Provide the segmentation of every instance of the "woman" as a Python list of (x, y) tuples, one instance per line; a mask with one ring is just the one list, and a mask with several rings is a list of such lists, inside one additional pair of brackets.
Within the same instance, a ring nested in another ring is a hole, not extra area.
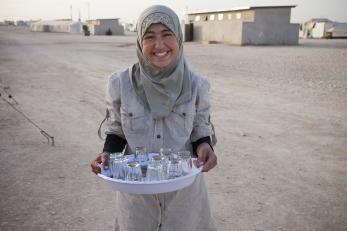
[[(107, 165), (109, 153), (123, 151), (127, 154), (134, 153), (135, 147), (142, 146), (146, 147), (149, 152), (158, 152), (161, 147), (177, 150), (189, 150), (198, 156), (198, 163), (204, 163), (203, 171), (207, 172), (217, 164), (217, 158), (212, 148), (211, 141), (212, 128), (209, 119), (209, 102), (208, 93), (209, 85), (207, 81), (189, 70), (184, 60), (182, 34), (178, 17), (171, 9), (160, 5), (156, 5), (146, 9), (140, 16), (137, 26), (137, 54), (139, 61), (127, 70), (112, 75), (109, 79), (106, 96), (108, 115), (106, 137), (103, 151), (91, 164), (94, 173), (101, 173), (98, 164), (102, 162)], [(199, 174), (194, 183), (184, 189), (172, 192), (153, 195), (135, 195), (117, 192), (116, 207), (116, 230), (139, 230), (143, 231), (162, 230), (216, 230), (210, 212), (208, 201), (207, 191), (202, 174)]]

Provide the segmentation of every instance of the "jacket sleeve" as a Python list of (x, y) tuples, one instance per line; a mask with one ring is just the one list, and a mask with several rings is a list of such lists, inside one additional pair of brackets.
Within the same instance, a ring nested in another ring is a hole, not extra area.
[(103, 152), (115, 153), (116, 152), (122, 152), (124, 149), (127, 143), (128, 142), (124, 139), (114, 134), (108, 134), (106, 137), (105, 144), (104, 142)]
[(118, 74), (114, 74), (109, 77), (106, 89), (106, 102), (107, 112), (108, 116), (106, 122), (106, 129), (105, 134), (107, 135), (104, 146), (104, 151), (115, 152), (123, 150), (126, 144), (127, 143), (122, 129), (121, 120), (121, 114), (120, 110), (121, 104), (121, 94), (120, 79)]
[(195, 104), (196, 106), (196, 114), (194, 118), (193, 124), (193, 128), (192, 133), (190, 138), (192, 142), (193, 143), (204, 137), (210, 137), (212, 134), (212, 127), (210, 121), (210, 110), (209, 91), (209, 87), (210, 87), (209, 83), (206, 79), (200, 78), (198, 78), (197, 84), (197, 96)]
[(205, 143), (209, 144), (212, 150), (214, 150), (213, 147), (212, 143), (211, 142), (211, 137), (203, 137), (197, 140), (198, 141), (192, 142), (192, 144), (193, 153), (196, 157), (197, 155), (197, 149), (200, 144)]

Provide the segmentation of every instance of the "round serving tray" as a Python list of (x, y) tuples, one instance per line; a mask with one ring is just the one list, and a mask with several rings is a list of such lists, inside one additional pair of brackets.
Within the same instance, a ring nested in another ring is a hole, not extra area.
[[(140, 181), (142, 182), (134, 181), (127, 181), (116, 179), (111, 178), (101, 174), (97, 175), (104, 180), (110, 185), (113, 190), (133, 194), (153, 194), (164, 193), (178, 190), (186, 187), (193, 183), (196, 177), (202, 170), (203, 166), (196, 167), (194, 163), (192, 170), (189, 174), (173, 179), (157, 181)], [(193, 159), (193, 163), (195, 162), (196, 159)]]

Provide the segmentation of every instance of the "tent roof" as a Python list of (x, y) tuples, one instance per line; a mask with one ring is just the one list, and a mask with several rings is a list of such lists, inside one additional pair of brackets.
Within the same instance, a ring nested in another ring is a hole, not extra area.
[(333, 26), (333, 27), (328, 30), (329, 32), (338, 31), (342, 31), (347, 32), (347, 23), (338, 23)]
[(307, 21), (309, 22), (332, 22), (332, 21), (326, 18), (313, 18), (309, 20)]

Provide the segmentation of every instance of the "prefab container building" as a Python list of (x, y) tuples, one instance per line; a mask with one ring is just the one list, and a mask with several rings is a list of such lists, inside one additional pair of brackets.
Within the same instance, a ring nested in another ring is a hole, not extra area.
[(124, 35), (124, 28), (121, 24), (120, 26), (119, 19), (117, 18), (115, 19), (101, 19), (91, 20), (87, 20), (87, 25), (89, 30), (92, 35)]
[(223, 10), (211, 11), (199, 11), (187, 13), (187, 16), (189, 24), (185, 26), (184, 32), (185, 36), (185, 41), (196, 41), (219, 42), (240, 45), (294, 45), (298, 44), (299, 24), (294, 24), (290, 23), (291, 9), (297, 6), (293, 5), (287, 6), (269, 6), (241, 7)]
[(30, 25), (30, 30), (36, 32), (53, 32), (72, 33), (81, 33), (83, 23), (69, 20), (53, 20), (51, 21), (41, 21), (35, 22)]

